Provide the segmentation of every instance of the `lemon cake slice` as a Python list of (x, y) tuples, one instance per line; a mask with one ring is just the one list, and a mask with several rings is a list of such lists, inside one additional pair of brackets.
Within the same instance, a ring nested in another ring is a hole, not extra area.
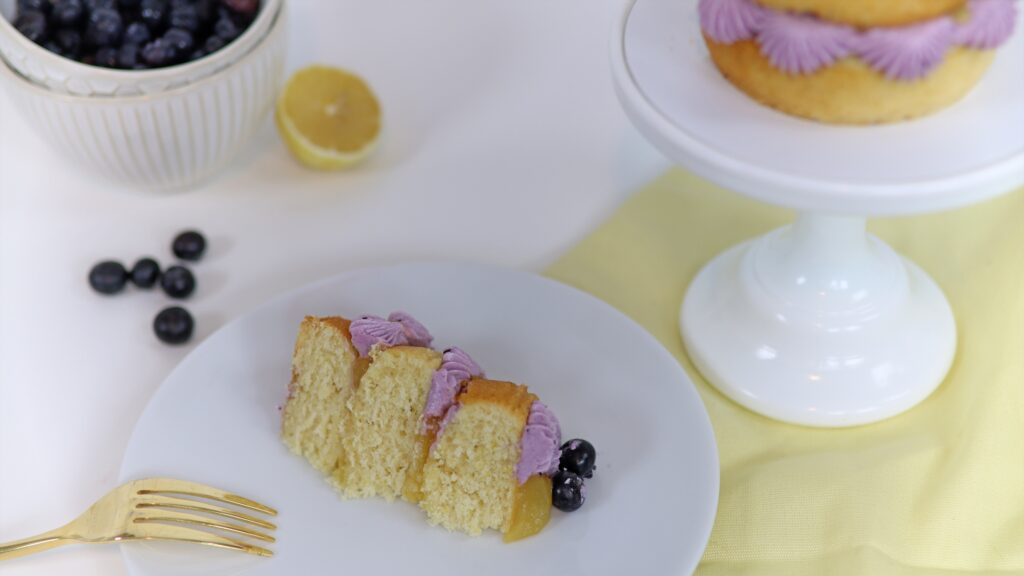
[(433, 524), (475, 535), (489, 528), (503, 532), (507, 542), (535, 534), (547, 524), (552, 505), (566, 511), (576, 510), (583, 501), (583, 475), (593, 473), (593, 447), (585, 454), (572, 442), (562, 446), (558, 418), (524, 385), (485, 379), (483, 371), (466, 352), (456, 347), (437, 352), (431, 348), (433, 339), (428, 330), (408, 314), (397, 312), (387, 317), (364, 316), (352, 321), (339, 317), (307, 317), (300, 325), (293, 356), (292, 379), (282, 417), (282, 440), (292, 451), (308, 460), (346, 498), (379, 496), (391, 500), (399, 497), (419, 505)]

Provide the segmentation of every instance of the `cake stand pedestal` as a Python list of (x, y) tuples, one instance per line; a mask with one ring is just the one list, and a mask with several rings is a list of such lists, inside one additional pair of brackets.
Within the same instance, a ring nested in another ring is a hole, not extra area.
[(709, 262), (690, 285), (681, 310), (681, 332), (690, 357), (708, 381), (733, 400), (760, 414), (801, 425), (836, 427), (870, 423), (899, 414), (925, 399), (943, 381), (956, 351), (954, 314), (938, 286), (923, 270), (865, 231), (866, 216), (907, 214), (954, 208), (990, 198), (1024, 183), (1024, 31), (1002, 48), (986, 78), (964, 101), (932, 117), (898, 124), (868, 127), (831, 126), (789, 117), (757, 104), (722, 78), (711, 62), (698, 29), (696, 0), (635, 0), (613, 28), (612, 67), (616, 88), (625, 110), (641, 131), (671, 159), (716, 183), (757, 199), (798, 210), (793, 224), (732, 248)]

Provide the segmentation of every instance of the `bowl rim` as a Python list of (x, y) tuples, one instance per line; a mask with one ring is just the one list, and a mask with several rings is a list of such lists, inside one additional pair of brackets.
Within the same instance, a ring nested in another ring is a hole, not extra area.
[(174, 98), (194, 89), (210, 85), (221, 80), (224, 74), (242, 64), (254, 59), (271, 35), (278, 34), (286, 19), (282, 4), (279, 8), (267, 31), (252, 48), (226, 66), (192, 82), (159, 92), (115, 96), (81, 95), (54, 91), (27, 78), (4, 59), (0, 57), (0, 86), (4, 81), (21, 86), (13, 89), (22, 89), (33, 92), (34, 96), (59, 100), (73, 105), (106, 106), (112, 104), (137, 104), (147, 101)]
[[(165, 67), (146, 70), (121, 70), (85, 64), (51, 52), (30, 40), (15, 28), (13, 22), (0, 13), (0, 33), (9, 37), (33, 58), (37, 56), (44, 61), (66, 68), (69, 72), (68, 76), (101, 78), (111, 81), (126, 82), (130, 83), (156, 80), (183, 75), (211, 66), (215, 69), (206, 75), (213, 74), (231, 64), (233, 55), (238, 60), (240, 47), (248, 43), (259, 34), (258, 30), (263, 27), (268, 19), (275, 19), (285, 0), (261, 0), (260, 10), (255, 19), (242, 34), (219, 51), (195, 61), (177, 64)], [(0, 58), (7, 67), (12, 66), (0, 53)], [(256, 44), (261, 43), (267, 34), (256, 38)], [(249, 50), (243, 50), (240, 55), (248, 54)], [(266, 27), (268, 33), (273, 21)], [(105, 96), (109, 98), (116, 98), (119, 96)]]

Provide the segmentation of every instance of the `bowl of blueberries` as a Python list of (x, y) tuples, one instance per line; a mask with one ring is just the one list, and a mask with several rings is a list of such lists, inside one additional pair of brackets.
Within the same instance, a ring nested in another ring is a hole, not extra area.
[(0, 81), (28, 121), (44, 139), (98, 172), (131, 185), (164, 189), (186, 187), (212, 174), (227, 163), (269, 116), (282, 78), (286, 30), (284, 0), (0, 0)]

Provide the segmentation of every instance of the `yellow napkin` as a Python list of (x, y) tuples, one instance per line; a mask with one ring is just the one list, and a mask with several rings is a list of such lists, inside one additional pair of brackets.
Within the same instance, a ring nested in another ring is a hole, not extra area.
[(978, 206), (938, 214), (871, 222), (871, 231), (920, 264), (944, 289), (958, 319), (958, 354), (949, 377), (931, 397), (904, 415), (873, 425), (835, 430), (806, 428), (772, 421), (739, 407), (707, 384), (687, 359), (677, 328), (677, 315), (686, 286), (702, 265), (725, 248), (791, 221), (791, 213), (742, 198), (682, 171), (672, 171), (629, 200), (611, 219), (547, 271), (550, 276), (597, 295), (641, 323), (673, 353), (694, 380), (712, 420), (721, 458), (721, 494), (715, 527), (697, 575), (786, 576), (1024, 574), (1024, 190)]

